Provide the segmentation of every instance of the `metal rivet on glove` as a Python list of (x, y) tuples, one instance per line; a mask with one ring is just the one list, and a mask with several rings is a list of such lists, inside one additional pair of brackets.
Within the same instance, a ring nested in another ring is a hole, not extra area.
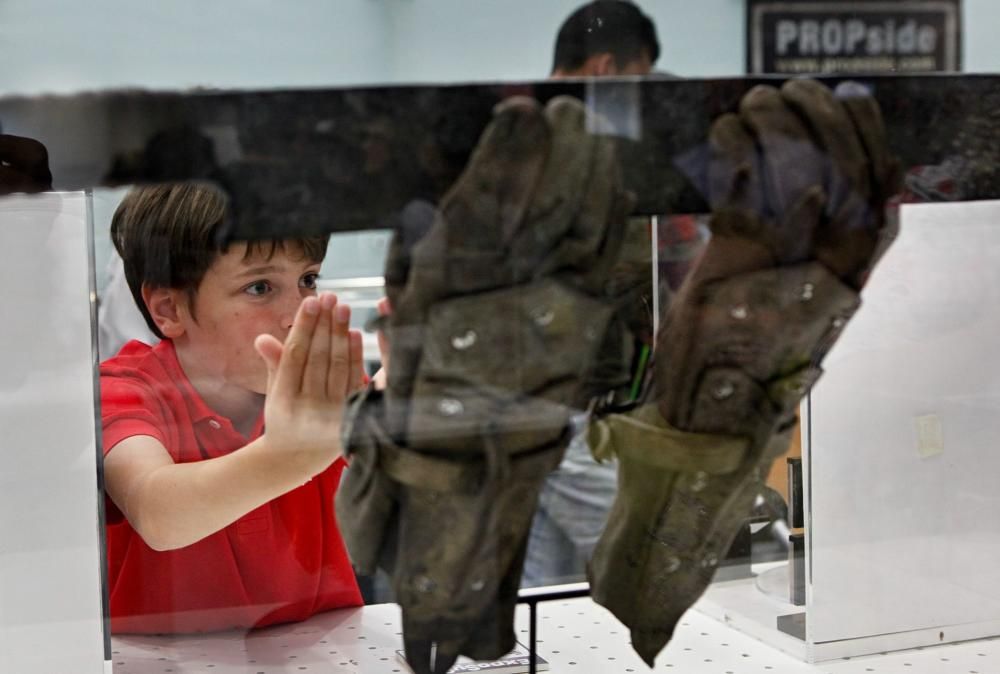
[(473, 330), (469, 330), (462, 335), (456, 335), (451, 338), (451, 344), (454, 349), (459, 350), (464, 350), (469, 348), (475, 344), (477, 340), (477, 335)]
[(443, 398), (438, 405), (438, 409), (441, 414), (445, 416), (455, 416), (464, 413), (464, 406), (462, 402), (456, 399), (450, 398)]
[(735, 387), (730, 381), (724, 381), (713, 389), (712, 394), (715, 399), (721, 401), (731, 397), (735, 391)]
[(598, 335), (596, 329), (591, 326), (589, 326), (584, 329), (584, 338), (588, 341), (592, 342), (596, 340)]
[(690, 487), (693, 492), (700, 492), (707, 486), (709, 481), (707, 473), (700, 471), (695, 473)]
[(429, 577), (425, 575), (417, 577), (414, 581), (414, 587), (420, 592), (425, 593), (429, 593), (436, 589), (436, 583)]
[(718, 562), (718, 557), (714, 554), (710, 554), (703, 558), (700, 565), (704, 568), (711, 568), (717, 566)]
[(477, 592), (482, 591), (485, 587), (485, 580), (481, 579), (477, 579), (472, 581), (469, 586), (472, 591)]
[(554, 311), (547, 309), (540, 309), (532, 312), (532, 320), (540, 327), (546, 327), (552, 323), (555, 317)]
[(730, 311), (730, 316), (735, 320), (740, 320), (738, 321), (746, 320), (749, 316), (749, 310), (747, 306), (743, 304), (741, 304), (733, 307)]
[(801, 288), (799, 297), (801, 301), (810, 301), (813, 297), (815, 288), (814, 284), (806, 282)]
[(682, 565), (680, 558), (673, 556), (668, 559), (664, 571), (669, 574), (674, 573), (679, 570)]
[(842, 317), (835, 317), (832, 322), (832, 327), (835, 329), (839, 329), (843, 327), (847, 320)]

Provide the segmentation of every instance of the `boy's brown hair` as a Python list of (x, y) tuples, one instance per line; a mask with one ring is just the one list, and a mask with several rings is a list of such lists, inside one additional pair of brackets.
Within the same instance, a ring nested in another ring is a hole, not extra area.
[[(227, 214), (227, 198), (220, 190), (207, 184), (179, 183), (136, 187), (129, 191), (117, 208), (112, 220), (110, 231), (113, 243), (123, 261), (126, 278), (135, 302), (152, 332), (160, 338), (164, 337), (154, 322), (142, 297), (142, 287), (182, 289), (189, 294), (193, 318), (196, 292), (206, 272), (217, 257), (227, 251), (228, 245), (220, 242), (218, 234)], [(303, 258), (319, 263), (325, 256), (329, 235), (287, 240), (301, 250)], [(261, 253), (268, 259), (287, 242), (283, 240), (249, 242), (246, 256)]]

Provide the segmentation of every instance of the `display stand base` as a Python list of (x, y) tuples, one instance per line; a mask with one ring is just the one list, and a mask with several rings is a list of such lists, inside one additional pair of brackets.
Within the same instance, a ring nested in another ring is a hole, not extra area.
[[(991, 639), (1000, 633), (1000, 623), (981, 623), (951, 626), (827, 642), (808, 643), (805, 614), (802, 607), (778, 600), (773, 596), (760, 590), (753, 580), (736, 580), (712, 584), (694, 608), (700, 612), (772, 647), (808, 663), (825, 663), (839, 659), (864, 657), (911, 649), (918, 649), (974, 640)], [(755, 570), (760, 571), (780, 566), (780, 563), (756, 566)], [(1000, 659), (992, 667), (977, 671), (1000, 672)]]

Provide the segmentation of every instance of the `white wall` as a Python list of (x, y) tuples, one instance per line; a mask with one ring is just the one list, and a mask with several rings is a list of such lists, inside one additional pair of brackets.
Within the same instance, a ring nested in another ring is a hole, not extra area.
[(963, 5), (964, 14), (963, 21), (963, 71), (971, 73), (1000, 73), (1000, 42), (996, 39), (997, 28), (1000, 24), (1000, 4), (995, 0), (964, 0)]
[[(294, 87), (539, 78), (548, 74), (555, 32), (564, 18), (584, 0), (172, 0), (168, 2), (136, 2), (132, 0), (0, 0), (0, 94), (74, 91), (113, 87), (182, 88), (196, 85), (243, 88)], [(664, 52), (657, 66), (686, 77), (736, 76), (744, 70), (744, 0), (640, 0), (641, 7), (656, 21)], [(994, 39), (995, 26), (1000, 25), (1000, 4), (993, 0), (965, 0), (965, 69), (970, 72), (1000, 72), (1000, 44)]]
[(67, 0), (0, 0), (0, 94), (74, 91), (114, 87), (181, 88), (199, 85), (245, 88), (326, 86), (380, 81), (388, 69), (387, 53), (382, 44), (388, 1), (371, 0), (170, 0), (161, 3), (127, 0), (93, 0), (84, 3)]
[[(396, 81), (450, 81), (504, 79), (535, 79), (547, 75), (550, 69), (555, 35), (561, 23), (584, 0), (476, 0), (400, 0), (392, 8), (394, 54), (391, 74)], [(640, 0), (639, 4), (656, 24), (663, 52), (656, 67), (686, 76), (718, 76), (739, 74), (744, 70), (744, 0)]]

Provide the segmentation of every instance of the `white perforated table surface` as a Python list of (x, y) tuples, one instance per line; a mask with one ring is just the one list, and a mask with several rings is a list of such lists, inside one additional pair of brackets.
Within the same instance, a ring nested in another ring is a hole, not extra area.
[[(399, 608), (392, 603), (331, 612), (302, 623), (243, 633), (228, 633), (197, 637), (154, 637), (122, 636), (113, 638), (113, 674), (187, 674), (198, 672), (217, 674), (383, 674), (410, 671), (396, 658), (396, 649), (402, 649)], [(654, 671), (690, 674), (1000, 674), (1000, 640), (992, 639), (808, 665), (692, 609), (685, 615), (673, 639), (657, 659)], [(538, 649), (556, 674), (577, 674), (651, 671), (629, 647), (629, 634), (610, 613), (587, 598), (539, 603)], [(517, 635), (525, 644), (528, 640), (527, 606), (518, 607)]]

